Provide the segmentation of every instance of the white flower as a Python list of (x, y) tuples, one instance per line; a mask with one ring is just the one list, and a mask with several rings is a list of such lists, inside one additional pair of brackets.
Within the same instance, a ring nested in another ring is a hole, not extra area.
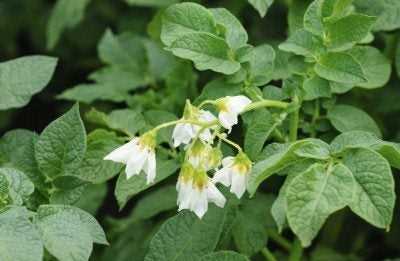
[(251, 102), (251, 100), (245, 96), (239, 95), (241, 96), (232, 96), (234, 97), (228, 96), (223, 98), (217, 101), (217, 106), (219, 109), (219, 115), (218, 117), (220, 122), (222, 126), (230, 131), (232, 127), (233, 126), (238, 123), (238, 116)]
[(227, 157), (222, 160), (223, 167), (219, 170), (216, 173), (212, 179), (214, 183), (221, 183), (226, 186), (230, 186), (230, 192), (234, 193), (240, 199), (245, 192), (248, 179), (249, 173), (251, 169), (251, 162), (248, 158), (244, 153), (240, 153), (235, 157)]
[(125, 170), (127, 178), (128, 179), (135, 175), (139, 175), (142, 170), (146, 173), (147, 185), (153, 182), (156, 176), (156, 167), (155, 144), (155, 138), (152, 133), (148, 133), (139, 138), (137, 137), (134, 138), (129, 142), (116, 149), (103, 158), (106, 160), (122, 163), (127, 165)]
[(211, 181), (204, 170), (195, 170), (190, 163), (186, 163), (182, 167), (180, 175), (176, 187), (178, 192), (178, 196), (177, 203), (179, 207), (178, 212), (184, 209), (188, 209), (192, 211), (201, 219), (208, 210), (208, 203), (212, 202), (219, 207), (224, 207), (226, 200), (222, 194)]
[[(173, 131), (172, 137), (174, 142), (174, 147), (178, 147), (181, 144), (189, 144), (191, 140), (195, 137), (202, 128), (201, 126), (189, 123), (178, 123), (175, 127)], [(210, 123), (216, 120), (216, 118), (210, 111), (199, 110), (193, 115), (189, 118), (183, 118), (201, 122), (202, 123)], [(210, 128), (205, 128), (199, 135), (200, 139), (206, 142), (212, 142), (212, 136)]]

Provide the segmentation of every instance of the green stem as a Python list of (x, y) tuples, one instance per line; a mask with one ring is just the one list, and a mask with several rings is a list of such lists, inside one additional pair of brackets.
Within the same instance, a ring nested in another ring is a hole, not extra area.
[(272, 229), (267, 229), (267, 231), (268, 237), (274, 241), (284, 249), (289, 252), (291, 251), (292, 245), (288, 240), (279, 234), (276, 230)]
[(202, 122), (190, 120), (180, 119), (178, 120), (172, 121), (161, 124), (149, 131), (157, 131), (163, 128), (169, 127), (178, 124), (183, 123), (187, 123), (200, 126), (206, 128), (211, 127), (219, 123), (218, 122), (217, 120), (207, 123), (209, 122)]
[(228, 139), (222, 134), (219, 134), (218, 132), (217, 137), (221, 140), (222, 140), (226, 143), (230, 145), (238, 150), (238, 152), (242, 152), (242, 148), (239, 145), (232, 141)]
[[(292, 142), (296, 141), (297, 139), (298, 132), (299, 116), (299, 111), (300, 105), (292, 114), (290, 120), (289, 137), (289, 141)], [(299, 99), (297, 95), (296, 94), (293, 98), (293, 102), (296, 106), (299, 102)]]
[(320, 116), (320, 108), (319, 101), (318, 98), (315, 102), (315, 106), (313, 115), (311, 123), (312, 128), (311, 133), (311, 137), (314, 138), (316, 137), (317, 133), (317, 131), (315, 127), (317, 121)]
[(270, 261), (277, 261), (277, 260), (273, 254), (272, 255), (272, 251), (271, 253), (268, 248), (264, 247), (261, 251), (262, 254), (265, 258), (265, 260)]
[(289, 103), (284, 102), (280, 101), (270, 100), (263, 100), (255, 102), (254, 102), (247, 106), (243, 112), (243, 113), (246, 112), (260, 108), (269, 107), (273, 107), (277, 108), (286, 109), (289, 105)]
[(302, 256), (303, 250), (303, 249), (299, 240), (297, 239), (296, 239), (293, 244), (291, 249), (290, 254), (288, 261), (300, 261)]

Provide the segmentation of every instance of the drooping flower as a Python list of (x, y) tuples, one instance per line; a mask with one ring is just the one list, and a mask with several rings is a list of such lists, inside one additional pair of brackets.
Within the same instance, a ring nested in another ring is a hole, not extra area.
[(177, 185), (178, 196), (177, 203), (179, 207), (179, 211), (184, 209), (188, 209), (192, 211), (201, 219), (208, 210), (208, 203), (211, 202), (215, 204), (219, 207), (224, 207), (226, 200), (222, 193), (221, 193), (211, 181), (211, 180), (207, 175), (205, 170), (196, 169), (189, 163), (185, 163), (182, 167), (178, 180)]
[(208, 169), (207, 167), (210, 159), (209, 156), (213, 149), (208, 143), (204, 143), (203, 141), (199, 140), (195, 140), (189, 147), (187, 150), (186, 154), (188, 162), (189, 162), (196, 168), (200, 168), (198, 167), (205, 168), (207, 171)]
[[(189, 123), (178, 123), (175, 127), (173, 131), (172, 138), (173, 138), (174, 146), (177, 147), (181, 144), (189, 144), (192, 139), (198, 135), (199, 130), (202, 130), (199, 135), (200, 139), (207, 142), (211, 142), (212, 137), (211, 132), (209, 128), (202, 129), (202, 127), (198, 125)], [(198, 121), (206, 124), (215, 121), (216, 117), (209, 111), (201, 110), (193, 106), (187, 101), (184, 112), (183, 119), (186, 120)]]
[(230, 131), (232, 127), (238, 123), (238, 116), (251, 102), (251, 100), (245, 96), (241, 95), (237, 96), (227, 96), (223, 98), (218, 100), (216, 104), (219, 110), (219, 114), (218, 117), (220, 122), (222, 126)]
[(248, 179), (249, 173), (251, 169), (251, 162), (247, 156), (247, 155), (241, 152), (235, 157), (227, 157), (222, 160), (223, 167), (217, 171), (212, 179), (214, 183), (221, 183), (229, 188), (230, 185), (230, 192), (234, 193), (240, 199), (245, 192)]
[(109, 160), (125, 164), (126, 166), (125, 172), (128, 179), (135, 175), (138, 175), (143, 170), (146, 175), (147, 185), (153, 182), (156, 176), (156, 161), (155, 148), (156, 144), (155, 137), (155, 133), (150, 132), (145, 134), (140, 137), (135, 137), (129, 142), (116, 149), (104, 157), (104, 160)]

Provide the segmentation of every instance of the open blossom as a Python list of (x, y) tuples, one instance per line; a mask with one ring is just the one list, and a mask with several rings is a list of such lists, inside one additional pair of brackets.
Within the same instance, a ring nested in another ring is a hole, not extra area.
[(227, 157), (222, 160), (223, 167), (217, 171), (213, 178), (213, 183), (221, 183), (226, 186), (230, 186), (230, 192), (234, 193), (240, 199), (245, 192), (248, 179), (249, 173), (251, 169), (251, 162), (245, 154), (241, 152), (235, 157)]
[(219, 110), (219, 114), (218, 117), (220, 122), (222, 126), (230, 131), (232, 127), (238, 123), (238, 116), (251, 102), (251, 100), (245, 96), (241, 95), (239, 96), (228, 96), (221, 99), (217, 102), (217, 106)]
[(127, 178), (128, 179), (135, 175), (139, 175), (142, 170), (146, 173), (147, 185), (153, 182), (156, 176), (156, 166), (155, 143), (155, 138), (153, 133), (149, 133), (144, 135), (141, 137), (135, 137), (129, 142), (116, 149), (103, 158), (106, 160), (122, 163), (127, 165), (125, 170)]
[[(189, 144), (191, 140), (195, 137), (201, 129), (201, 126), (189, 123), (178, 123), (175, 127), (173, 131), (172, 137), (174, 142), (174, 146), (177, 147), (181, 144)], [(186, 104), (185, 110), (183, 119), (188, 120), (198, 121), (204, 123), (210, 123), (216, 120), (216, 118), (210, 111), (200, 110), (193, 106), (189, 103)], [(199, 135), (200, 139), (207, 142), (211, 142), (212, 137), (210, 129), (208, 128), (202, 130), (202, 131)]]
[(212, 202), (219, 207), (224, 207), (226, 200), (222, 193), (221, 193), (211, 181), (211, 180), (207, 175), (205, 170), (196, 169), (189, 163), (185, 163), (182, 167), (178, 180), (176, 187), (178, 192), (178, 196), (177, 203), (179, 207), (179, 211), (186, 209), (193, 211), (201, 219), (208, 210), (208, 203)]

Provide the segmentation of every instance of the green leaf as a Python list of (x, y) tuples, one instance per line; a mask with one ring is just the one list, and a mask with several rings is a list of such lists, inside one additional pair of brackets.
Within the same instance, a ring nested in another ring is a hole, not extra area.
[(142, 114), (137, 110), (125, 109), (115, 110), (108, 114), (108, 115), (93, 108), (86, 114), (86, 117), (90, 122), (98, 124), (102, 126), (105, 126), (111, 129), (120, 131), (130, 136), (135, 136), (138, 132), (144, 128), (146, 123), (144, 118)]
[(225, 31), (224, 34), (226, 40), (228, 44), (233, 50), (237, 50), (237, 49), (246, 45), (248, 40), (248, 36), (245, 29), (237, 18), (225, 8), (214, 8), (210, 9), (218, 25), (222, 25)]
[(141, 220), (145, 220), (150, 218), (162, 212), (176, 208), (177, 193), (175, 186), (166, 186), (161, 188), (160, 188), (149, 194), (140, 199), (137, 203), (130, 218), (131, 219), (136, 221)]
[(391, 73), (391, 66), (389, 60), (377, 49), (373, 47), (367, 46), (357, 46), (348, 51), (351, 56), (360, 63), (366, 78), (367, 82), (363, 83), (359, 83), (358, 86), (369, 89), (381, 87), (385, 85), (389, 80)]
[(338, 82), (340, 83), (355, 84), (366, 82), (367, 80), (360, 63), (356, 60), (350, 55), (345, 53), (327, 53), (319, 58), (315, 67), (315, 71), (319, 76), (328, 80)]
[(248, 61), (250, 65), (248, 71), (248, 80), (252, 85), (259, 86), (263, 86), (272, 80), (272, 75), (274, 70), (275, 64), (274, 65), (275, 57), (275, 51), (271, 46), (267, 44), (263, 44), (252, 49), (252, 51), (250, 52)]
[(28, 56), (0, 63), (0, 110), (4, 110), (12, 108), (19, 108), (25, 106), (30, 101), (31, 97), (41, 91), (49, 82), (55, 70), (57, 59), (51, 57), (35, 55), (36, 56)]
[[(165, 111), (153, 110), (149, 110), (144, 113), (144, 116), (147, 122), (150, 126), (155, 127), (163, 123), (176, 120), (178, 119), (175, 114)], [(158, 142), (162, 143), (163, 142), (171, 143), (171, 139), (173, 130), (173, 127), (168, 127), (166, 128), (161, 129), (163, 130), (158, 131), (157, 138)]]
[(227, 82), (224, 78), (217, 78), (207, 83), (203, 89), (199, 97), (198, 96), (194, 103), (198, 104), (205, 100), (210, 99), (217, 99), (226, 96), (230, 95), (231, 96), (237, 95), (241, 93), (241, 90), (242, 84), (231, 83)]
[(232, 251), (218, 251), (220, 252), (216, 252), (209, 254), (206, 255), (201, 258), (200, 261), (249, 261), (248, 257)]
[(350, 49), (352, 46), (361, 41), (366, 37), (375, 21), (376, 21), (376, 17), (369, 16), (361, 14), (351, 14), (331, 23), (327, 23), (326, 28), (326, 41), (328, 44), (329, 48), (336, 51), (341, 50)]
[(366, 148), (362, 148), (358, 149), (350, 149), (346, 151), (343, 158), (343, 162), (351, 171), (356, 181), (354, 200), (349, 205), (351, 210), (368, 222), (377, 227), (389, 230), (390, 225), (392, 218), (395, 200), (394, 182), (390, 166), (386, 160), (380, 155), (378, 153)]
[(297, 176), (292, 180), (287, 189), (286, 200), (287, 216), (289, 225), (293, 231), (299, 238), (303, 246), (309, 246), (329, 215), (343, 208), (352, 201), (355, 182), (350, 171), (344, 165), (340, 164), (334, 166), (330, 165), (327, 167), (321, 164), (315, 164), (303, 173)]
[(93, 243), (108, 244), (101, 226), (97, 222), (94, 217), (82, 210), (71, 206), (59, 205), (43, 205), (40, 206), (34, 219), (34, 223), (38, 228), (41, 234), (44, 245), (49, 252), (60, 261), (84, 261), (88, 260), (91, 253)]
[(8, 186), (8, 193), (13, 205), (22, 205), (25, 200), (34, 192), (34, 186), (33, 184), (24, 173), (16, 169), (8, 168), (0, 168), (0, 175), (6, 178)]
[(314, 0), (308, 7), (304, 14), (304, 18), (303, 22), (304, 24), (304, 28), (308, 31), (317, 36), (322, 37), (324, 36), (324, 27), (323, 22), (322, 9), (324, 4), (324, 0)]
[(53, 185), (53, 189), (50, 193), (50, 203), (53, 204), (72, 205), (76, 203), (81, 197), (86, 188), (87, 182), (84, 181), (75, 176), (69, 175), (64, 175), (55, 178), (52, 183)]
[(248, 0), (248, 1), (259, 13), (261, 17), (264, 17), (266, 14), (270, 6), (273, 4), (273, 0)]
[(50, 124), (44, 129), (35, 145), (35, 156), (40, 170), (49, 178), (53, 179), (59, 176), (66, 175), (71, 175), (77, 171), (84, 156), (86, 149), (86, 133), (79, 111), (79, 106), (75, 105), (65, 114)]
[(314, 77), (308, 78), (303, 82), (304, 100), (309, 101), (307, 100), (312, 100), (320, 98), (329, 98), (332, 96), (329, 81), (326, 80), (315, 75)]
[(146, 180), (145, 175), (142, 174), (138, 176), (134, 176), (127, 181), (125, 171), (121, 172), (116, 185), (115, 191), (115, 195), (121, 210), (130, 198), (165, 179), (171, 175), (176, 172), (179, 167), (178, 163), (174, 160), (165, 160), (163, 161), (158, 158), (157, 161), (157, 169), (156, 171), (157, 175), (154, 183), (150, 184), (146, 184)]
[(178, 0), (124, 0), (130, 5), (136, 6), (153, 7), (165, 7), (176, 3), (180, 1)]
[(42, 241), (38, 232), (34, 225), (29, 221), (29, 212), (24, 208), (14, 206), (0, 213), (0, 259), (7, 261), (43, 261), (43, 246)]
[(195, 66), (199, 70), (206, 70), (208, 69), (225, 74), (232, 74), (236, 72), (240, 69), (240, 63), (234, 60), (233, 56), (233, 52), (229, 47), (225, 40), (212, 34), (203, 32), (197, 33), (187, 33), (176, 40), (170, 45), (169, 50), (175, 55), (181, 58), (193, 61)]
[(85, 10), (91, 0), (58, 0), (51, 13), (47, 28), (47, 49), (53, 49), (57, 44), (63, 31), (74, 27), (81, 22), (83, 18)]
[(247, 127), (246, 130), (244, 142), (244, 149), (246, 153), (250, 158), (250, 159), (255, 160), (264, 147), (264, 144), (271, 134), (274, 129), (275, 121), (271, 113), (267, 110), (259, 110), (244, 114), (243, 118)]
[(325, 48), (323, 44), (322, 39), (303, 29), (301, 29), (296, 31), (292, 34), (290, 36), (286, 41), (279, 45), (279, 49), (283, 50), (283, 51), (295, 53), (296, 55), (309, 56), (314, 56), (324, 52)]
[(161, 40), (165, 45), (170, 46), (174, 42), (179, 39), (183, 36), (187, 34), (191, 34), (195, 32), (207, 32), (212, 34), (216, 34), (217, 30), (216, 22), (212, 13), (204, 7), (198, 4), (189, 2), (187, 3), (182, 3), (173, 5), (166, 9), (163, 15), (162, 24)]
[(327, 116), (328, 118), (336, 129), (341, 132), (344, 132), (356, 130), (360, 130), (367, 131), (373, 133), (379, 137), (383, 136), (382, 135), (379, 128), (375, 122), (368, 114), (361, 110), (355, 107), (348, 105), (343, 105), (339, 104), (330, 109)]
[(87, 149), (78, 172), (76, 173), (77, 177), (83, 180), (98, 184), (105, 182), (113, 177), (119, 173), (122, 167), (122, 164), (115, 163), (111, 161), (106, 161), (102, 159), (112, 151), (123, 144), (123, 140), (117, 137), (115, 133), (106, 131), (101, 129), (97, 129), (89, 134), (87, 138)]
[(233, 238), (239, 252), (248, 256), (252, 256), (261, 250), (266, 245), (268, 236), (267, 231), (268, 223), (270, 215), (270, 209), (274, 198), (268, 195), (257, 193), (253, 199), (245, 199), (244, 202), (240, 205), (232, 230)]
[(97, 215), (96, 214), (98, 210), (102, 205), (106, 197), (107, 193), (107, 183), (104, 183), (100, 184), (91, 184), (85, 187), (83, 193), (85, 196), (80, 198), (80, 200), (73, 205), (93, 215)]
[(299, 148), (295, 150), (295, 154), (299, 156), (300, 157), (313, 159), (322, 160), (326, 160), (330, 158), (330, 146), (322, 140), (311, 138), (307, 139), (304, 139), (308, 142)]
[(258, 162), (254, 165), (250, 174), (248, 182), (247, 189), (250, 195), (254, 195), (259, 185), (266, 179), (280, 170), (294, 163), (298, 158), (294, 151), (310, 142), (306, 140), (304, 141), (298, 141), (287, 146), (268, 156), (263, 160)]
[(373, 31), (391, 31), (400, 28), (400, 3), (396, 0), (383, 0), (379, 1), (371, 0), (355, 0), (355, 4), (356, 8), (359, 12), (367, 14), (373, 16), (379, 17), (373, 26)]
[(40, 172), (37, 165), (35, 157), (34, 146), (37, 141), (39, 136), (35, 133), (27, 130), (20, 129), (16, 129), (8, 132), (0, 139), (0, 154), (6, 165), (24, 172), (34, 184), (37, 189), (42, 190), (45, 188), (44, 177)]
[(215, 249), (221, 234), (223, 225), (226, 218), (226, 209), (221, 209), (214, 206), (211, 206), (205, 216), (201, 220), (192, 213), (184, 211), (169, 219), (163, 224), (151, 241), (148, 253), (145, 258), (145, 261), (174, 261), (199, 260), (202, 256), (211, 252)]

